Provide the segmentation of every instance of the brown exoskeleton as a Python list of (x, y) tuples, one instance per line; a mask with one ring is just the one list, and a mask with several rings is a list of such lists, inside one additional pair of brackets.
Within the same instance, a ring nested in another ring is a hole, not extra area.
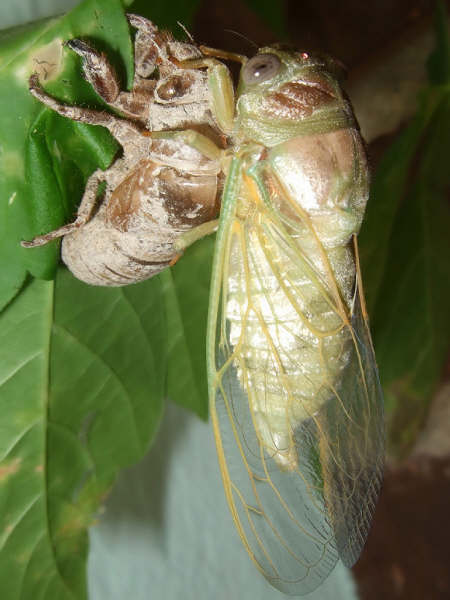
[[(66, 44), (82, 58), (84, 76), (101, 98), (120, 115), (60, 103), (44, 92), (35, 73), (29, 81), (30, 92), (41, 102), (56, 112), (73, 120), (106, 127), (122, 146), (123, 154), (105, 171), (98, 169), (88, 179), (76, 220), (72, 223), (22, 244), (27, 248), (41, 245), (62, 236), (62, 258), (76, 277), (93, 285), (117, 286), (137, 282), (153, 276), (176, 260), (180, 252), (174, 245), (179, 236), (204, 223), (205, 233), (213, 230), (212, 220), (217, 216), (220, 181), (220, 154), (216, 145), (221, 142), (219, 130), (210, 109), (210, 95), (206, 72), (196, 69), (188, 69), (177, 66), (183, 60), (200, 58), (202, 54), (194, 45), (177, 41), (167, 32), (159, 31), (151, 22), (137, 15), (128, 15), (129, 23), (137, 30), (135, 41), (135, 77), (132, 92), (121, 92), (114, 70), (105, 57), (80, 40), (71, 40)], [(97, 192), (102, 181), (106, 185), (102, 198), (98, 203)], [(166, 134), (162, 131), (188, 129), (189, 133)], [(192, 146), (193, 135), (197, 143)]]

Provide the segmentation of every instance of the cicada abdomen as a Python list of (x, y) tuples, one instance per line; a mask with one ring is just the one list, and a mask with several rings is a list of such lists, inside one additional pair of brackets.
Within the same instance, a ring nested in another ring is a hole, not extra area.
[[(243, 188), (260, 197), (261, 204), (252, 215), (246, 214), (246, 235), (244, 241), (236, 235), (233, 239), (230, 261), (235, 267), (229, 273), (226, 317), (230, 324), (230, 343), (235, 347), (243, 336), (246, 341), (242, 351), (246, 356), (244, 364), (252, 391), (252, 410), (256, 427), (265, 445), (281, 468), (295, 468), (298, 453), (291, 441), (293, 425), (317, 414), (322, 405), (328, 400), (331, 386), (336, 386), (348, 362), (351, 337), (345, 315), (350, 309), (355, 289), (355, 266), (352, 237), (359, 229), (368, 192), (366, 163), (357, 132), (347, 127), (338, 131), (294, 138), (271, 149), (266, 158), (257, 162), (250, 170), (251, 176), (243, 179)], [(241, 260), (243, 241), (246, 246), (246, 263)], [(251, 298), (253, 309), (247, 312), (248, 304), (247, 298)], [(276, 359), (268, 361), (268, 357), (276, 350)]]
[(203, 223), (213, 220), (217, 215), (217, 174), (206, 171), (203, 175), (179, 171), (173, 167), (162, 165), (148, 159), (140, 162), (114, 189), (106, 202), (101, 205), (97, 213), (83, 226), (64, 237), (61, 250), (63, 260), (77, 278), (93, 285), (125, 285), (145, 280), (171, 265), (177, 259), (179, 252), (174, 243), (182, 234)]

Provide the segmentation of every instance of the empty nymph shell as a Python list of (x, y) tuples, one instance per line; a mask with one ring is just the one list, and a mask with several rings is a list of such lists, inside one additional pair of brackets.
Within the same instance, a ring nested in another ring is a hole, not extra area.
[[(76, 277), (92, 285), (117, 286), (141, 281), (158, 273), (177, 259), (182, 245), (176, 243), (180, 236), (201, 224), (213, 221), (217, 215), (220, 184), (220, 160), (195, 149), (183, 139), (182, 129), (201, 129), (201, 138), (217, 143), (221, 139), (210, 107), (210, 94), (206, 74), (203, 70), (183, 68), (180, 61), (199, 58), (203, 55), (193, 44), (176, 41), (170, 33), (158, 30), (152, 23), (136, 15), (128, 15), (130, 23), (137, 30), (135, 41), (135, 81), (131, 92), (121, 92), (114, 70), (105, 57), (81, 40), (71, 40), (66, 44), (82, 58), (83, 74), (106, 103), (123, 116), (60, 103), (42, 90), (37, 74), (30, 77), (30, 91), (39, 101), (60, 114), (73, 120), (106, 127), (123, 147), (123, 154), (105, 171), (98, 169), (88, 179), (76, 220), (72, 223), (23, 243), (25, 247), (39, 246), (62, 236), (62, 259)], [(105, 188), (99, 201), (97, 194), (102, 184)], [(214, 221), (208, 231), (214, 229)]]

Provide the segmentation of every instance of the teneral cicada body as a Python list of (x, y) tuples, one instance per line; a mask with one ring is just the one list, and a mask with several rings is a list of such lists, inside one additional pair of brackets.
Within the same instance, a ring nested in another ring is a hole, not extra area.
[[(226, 176), (212, 277), (207, 355), (210, 393), (210, 408), (226, 495), (239, 535), (256, 566), (275, 587), (291, 595), (311, 592), (327, 577), (340, 557), (347, 566), (355, 563), (366, 539), (381, 480), (383, 456), (383, 422), (382, 399), (366, 315), (359, 272), (356, 240), (368, 195), (368, 171), (363, 146), (349, 104), (329, 69), (330, 63), (295, 52), (284, 52), (269, 46), (243, 64), (232, 120), (222, 116), (222, 126), (231, 140), (225, 163)], [(218, 76), (214, 59), (205, 58), (211, 83)]]

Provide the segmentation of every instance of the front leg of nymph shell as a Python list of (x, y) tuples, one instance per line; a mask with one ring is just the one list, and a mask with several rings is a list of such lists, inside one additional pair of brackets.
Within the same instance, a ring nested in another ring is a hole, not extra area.
[(82, 40), (77, 39), (73, 39), (66, 42), (66, 45), (81, 57), (82, 61), (82, 68), (84, 77), (91, 85), (97, 94), (109, 105), (115, 106), (115, 102), (119, 96), (120, 88), (117, 78), (116, 72), (107, 59), (105, 55), (95, 50)]
[(136, 31), (134, 46), (135, 77), (143, 78), (147, 78), (151, 76), (155, 69), (161, 50), (157, 41), (161, 42), (161, 34), (156, 26), (148, 20), (141, 16), (129, 13), (127, 17), (129, 23)]
[(183, 69), (207, 69), (207, 77), (211, 98), (211, 108), (214, 118), (222, 132), (226, 135), (232, 134), (234, 127), (235, 101), (234, 96), (234, 87), (230, 71), (223, 63), (214, 58), (203, 57), (196, 59), (191, 59), (180, 61), (176, 61), (177, 66)]
[(105, 54), (100, 53), (83, 41), (78, 39), (68, 40), (65, 45), (81, 56), (83, 76), (107, 105), (116, 110), (124, 116), (140, 121), (144, 126), (146, 123), (149, 103), (152, 101), (155, 81), (141, 81), (140, 77), (136, 76), (137, 83), (131, 92), (121, 91), (119, 82), (115, 70), (109, 62)]
[(31, 75), (29, 82), (29, 89), (31, 94), (42, 103), (61, 115), (75, 121), (93, 125), (99, 125), (107, 128), (122, 146), (132, 143), (142, 143), (142, 132), (138, 126), (132, 123), (106, 112), (65, 104), (48, 95), (42, 88), (39, 83), (39, 78), (36, 73)]
[(24, 247), (28, 248), (42, 246), (53, 240), (67, 235), (72, 233), (87, 223), (91, 217), (93, 211), (96, 204), (98, 188), (101, 182), (103, 182), (107, 176), (107, 172), (98, 169), (92, 173), (87, 182), (83, 196), (78, 210), (77, 217), (74, 222), (63, 226), (49, 233), (39, 236), (28, 242), (24, 241), (20, 244)]

